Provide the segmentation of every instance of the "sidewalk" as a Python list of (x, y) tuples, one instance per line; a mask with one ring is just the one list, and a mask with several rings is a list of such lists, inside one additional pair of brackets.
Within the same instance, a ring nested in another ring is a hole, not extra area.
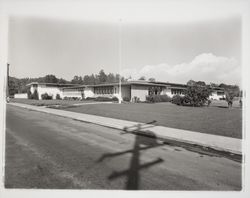
[(220, 151), (224, 151), (229, 152), (235, 154), (242, 154), (242, 139), (233, 138), (222, 136), (200, 133), (186, 130), (171, 128), (160, 126), (156, 126), (149, 123), (148, 124), (129, 121), (99, 116), (79, 113), (67, 111), (35, 106), (25, 104), (15, 103), (7, 103), (10, 105), (16, 106), (24, 108), (31, 110), (42, 112), (73, 119), (86, 122), (94, 123), (100, 125), (117, 129), (124, 130), (131, 132), (138, 132), (150, 135), (153, 133), (156, 138), (164, 139), (181, 142), (182, 143), (192, 144), (210, 148)]

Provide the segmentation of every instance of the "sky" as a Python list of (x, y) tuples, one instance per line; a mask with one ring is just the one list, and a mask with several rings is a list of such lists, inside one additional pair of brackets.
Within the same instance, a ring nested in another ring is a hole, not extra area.
[[(107, 73), (111, 72), (116, 73), (120, 72), (123, 76), (137, 79), (143, 76), (150, 78), (152, 77), (159, 81), (182, 83), (186, 83), (190, 79), (200, 81), (219, 83), (237, 84), (240, 85), (241, 81), (241, 16), (236, 14), (230, 14), (211, 18), (204, 17), (199, 20), (195, 19), (185, 20), (149, 20), (149, 18), (142, 20), (134, 20), (128, 19), (121, 22), (113, 20), (91, 20), (89, 19), (79, 20), (65, 18), (43, 17), (32, 14), (32, 16), (12, 15), (9, 20), (9, 37), (8, 58), (10, 65), (10, 75), (17, 77), (39, 77), (48, 74), (53, 74), (60, 78), (64, 78), (70, 80), (76, 75), (88, 75), (94, 73), (98, 73), (102, 68)], [(119, 70), (119, 48), (121, 51), (121, 70)]]

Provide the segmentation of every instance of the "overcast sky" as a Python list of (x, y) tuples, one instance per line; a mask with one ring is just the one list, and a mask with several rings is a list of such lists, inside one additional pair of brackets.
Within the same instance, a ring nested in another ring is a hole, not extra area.
[(122, 67), (121, 72), (126, 78), (130, 76), (135, 79), (144, 76), (148, 78), (153, 77), (157, 80), (180, 83), (186, 83), (189, 79), (200, 80), (207, 82), (240, 84), (241, 74), (241, 19), (239, 15), (229, 15), (211, 19), (170, 22), (172, 21), (138, 21), (134, 22), (126, 21), (122, 21), (121, 34), (119, 36), (119, 26), (118, 22), (110, 21), (89, 21), (69, 20), (28, 16), (14, 16), (10, 18), (9, 25), (9, 61), (11, 65), (10, 75), (18, 77), (37, 77), (52, 74), (70, 80), (76, 75), (82, 75), (97, 73), (103, 68), (107, 74), (109, 72), (115, 73), (119, 72), (119, 37), (121, 40)]

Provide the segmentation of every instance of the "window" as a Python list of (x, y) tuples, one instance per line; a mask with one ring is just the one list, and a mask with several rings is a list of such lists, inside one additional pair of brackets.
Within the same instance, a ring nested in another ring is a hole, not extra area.
[(224, 95), (224, 92), (222, 92), (218, 91), (217, 94), (219, 96)]

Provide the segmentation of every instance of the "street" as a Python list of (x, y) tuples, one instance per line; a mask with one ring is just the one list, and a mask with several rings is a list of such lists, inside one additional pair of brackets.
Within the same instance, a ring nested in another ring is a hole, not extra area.
[(5, 188), (31, 188), (54, 189), (103, 189), (156, 190), (241, 190), (241, 180), (242, 172), (241, 163), (222, 157), (210, 155), (205, 155), (187, 150), (181, 147), (165, 144), (161, 141), (151, 138), (132, 134), (109, 128), (43, 113), (33, 111), (13, 106), (7, 105), (6, 122), (6, 142), (5, 165)]

